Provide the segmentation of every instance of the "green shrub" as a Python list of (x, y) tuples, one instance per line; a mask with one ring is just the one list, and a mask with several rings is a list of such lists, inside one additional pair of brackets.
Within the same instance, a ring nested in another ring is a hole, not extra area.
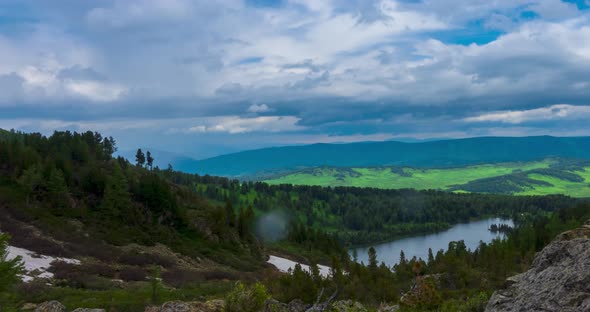
[(259, 311), (263, 308), (265, 303), (270, 297), (264, 285), (257, 283), (247, 288), (242, 282), (237, 282), (233, 290), (226, 295), (225, 300), (225, 305), (224, 312), (255, 312)]

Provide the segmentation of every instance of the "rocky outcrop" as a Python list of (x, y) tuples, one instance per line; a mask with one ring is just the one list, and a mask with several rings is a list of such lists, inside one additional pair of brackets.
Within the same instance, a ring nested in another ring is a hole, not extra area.
[(343, 301), (338, 301), (333, 304), (330, 311), (333, 312), (368, 312), (368, 311), (363, 305), (358, 302), (350, 300), (341, 300)]
[(381, 304), (378, 309), (378, 312), (395, 312), (399, 311), (400, 307), (399, 305), (393, 305)]
[(581, 228), (563, 233), (536, 255), (531, 267), (527, 272), (512, 277), (507, 280), (506, 288), (495, 292), (486, 306), (486, 312), (507, 311), (559, 311), (563, 312), (590, 311), (590, 221), (587, 221)]
[(153, 306), (146, 307), (145, 312), (222, 312), (223, 310), (224, 304), (223, 300), (212, 300), (205, 302), (191, 302), (173, 301), (164, 303), (161, 307)]
[(57, 301), (50, 301), (42, 303), (36, 307), (35, 312), (66, 312), (66, 308), (64, 305)]
[(303, 312), (307, 310), (307, 306), (302, 300), (298, 299), (293, 299), (287, 306), (287, 311), (290, 312)]
[[(57, 301), (47, 301), (49, 302), (44, 302), (38, 305), (30, 304), (25, 304), (20, 310), (29, 310), (33, 308), (31, 307), (36, 307), (34, 312), (66, 312), (67, 310), (65, 306), (61, 303)], [(89, 308), (77, 308), (71, 312), (105, 312), (105, 309)]]

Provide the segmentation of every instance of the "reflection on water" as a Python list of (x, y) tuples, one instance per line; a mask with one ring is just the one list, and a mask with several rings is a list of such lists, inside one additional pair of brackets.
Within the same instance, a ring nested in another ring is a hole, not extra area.
[[(427, 260), (428, 248), (432, 248), (434, 254), (441, 249), (446, 250), (448, 246), (449, 242), (463, 240), (468, 248), (472, 250), (478, 247), (480, 241), (487, 242), (491, 242), (494, 238), (505, 237), (503, 233), (493, 233), (488, 230), (492, 224), (506, 224), (513, 226), (512, 220), (505, 220), (498, 218), (491, 218), (484, 220), (471, 222), (464, 224), (458, 224), (447, 230), (439, 233), (410, 237), (376, 245), (374, 246), (377, 252), (377, 257), (379, 262), (385, 262), (386, 265), (391, 266), (398, 262), (401, 249), (404, 251), (406, 259), (410, 259), (415, 256)], [(368, 263), (368, 257), (367, 253), (369, 247), (356, 248), (359, 262)], [(352, 256), (352, 249), (350, 253)]]

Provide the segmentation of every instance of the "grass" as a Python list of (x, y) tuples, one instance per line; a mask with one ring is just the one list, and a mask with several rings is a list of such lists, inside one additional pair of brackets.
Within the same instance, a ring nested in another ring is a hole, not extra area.
[(545, 181), (550, 183), (554, 186), (538, 186), (533, 189), (518, 193), (520, 195), (538, 195), (561, 194), (567, 194), (574, 197), (590, 197), (590, 167), (586, 167), (584, 171), (573, 171), (584, 178), (584, 182), (579, 183), (563, 180), (557, 178), (539, 174), (529, 174), (528, 177), (537, 180)]
[[(460, 185), (475, 180), (508, 175), (515, 172), (546, 168), (556, 163), (556, 160), (547, 159), (542, 161), (488, 164), (455, 168), (426, 169), (414, 168), (371, 167), (365, 168), (313, 168), (284, 175), (265, 181), (271, 184), (291, 184), (329, 186), (340, 186), (373, 187), (387, 189), (411, 188), (419, 190), (430, 189), (448, 190), (454, 185)], [(585, 183), (579, 183), (562, 180), (557, 178), (534, 173), (527, 175), (531, 178), (548, 182), (554, 186), (540, 186), (517, 194), (527, 195), (565, 194), (576, 197), (590, 197), (590, 166), (585, 170), (571, 171), (585, 178)]]
[(213, 282), (205, 282), (187, 287), (176, 289), (164, 287), (160, 287), (157, 293), (157, 301), (152, 303), (152, 291), (150, 285), (146, 282), (139, 282), (119, 289), (97, 290), (82, 289), (65, 287), (47, 287), (41, 286), (21, 291), (17, 295), (15, 306), (18, 307), (27, 302), (40, 302), (52, 300), (57, 300), (64, 304), (69, 311), (80, 307), (85, 308), (102, 308), (113, 311), (143, 311), (146, 306), (154, 303), (159, 305), (164, 302), (176, 300), (189, 301), (199, 301), (205, 299), (220, 298), (233, 287), (234, 282), (230, 281), (217, 281)]

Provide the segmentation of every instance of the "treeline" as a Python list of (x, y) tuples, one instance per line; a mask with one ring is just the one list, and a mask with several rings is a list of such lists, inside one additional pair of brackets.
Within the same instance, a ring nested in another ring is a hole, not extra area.
[(469, 250), (462, 241), (450, 243), (446, 251), (435, 251), (429, 250), (427, 259), (407, 259), (402, 250), (399, 263), (391, 267), (378, 263), (375, 249), (369, 248), (369, 262), (364, 266), (353, 261), (343, 261), (333, 257), (331, 275), (326, 278), (321, 277), (317, 266), (312, 266), (311, 273), (296, 267), (292, 275), (285, 275), (277, 279), (266, 280), (266, 284), (277, 299), (287, 302), (296, 298), (312, 303), (315, 299), (315, 294), (324, 287), (329, 294), (337, 290), (340, 298), (355, 299), (376, 308), (380, 303), (399, 303), (404, 311), (482, 311), (491, 293), (502, 286), (506, 278), (526, 270), (531, 263), (535, 253), (543, 248), (558, 234), (564, 231), (578, 227), (586, 220), (590, 218), (590, 205), (586, 203), (557, 211), (549, 216), (538, 216), (509, 232), (505, 240), (497, 239), (488, 244), (482, 242), (476, 250)]
[(461, 194), (431, 190), (419, 191), (410, 189), (388, 190), (373, 188), (343, 187), (328, 187), (297, 185), (271, 185), (261, 182), (242, 182), (221, 177), (203, 176), (182, 173), (164, 169), (160, 174), (177, 183), (190, 186), (203, 196), (221, 202), (227, 201), (244, 206), (252, 205), (260, 213), (281, 209), (292, 214), (294, 219), (306, 226), (319, 229), (325, 229), (337, 235), (341, 242), (350, 245), (372, 243), (411, 234), (433, 232), (445, 229), (454, 224), (488, 216), (515, 217), (523, 213), (535, 214), (540, 211), (552, 211), (556, 209), (570, 206), (578, 200), (562, 195), (549, 196), (518, 196), (483, 194)]
[(113, 137), (104, 137), (95, 132), (56, 132), (47, 137), (37, 133), (2, 132), (0, 137), (0, 208), (5, 209), (11, 216), (23, 220), (40, 220), (39, 225), (53, 234), (67, 238), (66, 230), (73, 219), (82, 222), (92, 238), (117, 245), (136, 243), (147, 245), (163, 243), (187, 255), (198, 256), (205, 254), (222, 262), (227, 262), (229, 258), (223, 255), (232, 254), (232, 265), (251, 268), (262, 260), (260, 247), (253, 235), (254, 213), (252, 208), (235, 209), (231, 206), (213, 205), (193, 189), (171, 183), (151, 166), (153, 159), (148, 151), (147, 158), (134, 164), (120, 157), (112, 158), (117, 146)]

